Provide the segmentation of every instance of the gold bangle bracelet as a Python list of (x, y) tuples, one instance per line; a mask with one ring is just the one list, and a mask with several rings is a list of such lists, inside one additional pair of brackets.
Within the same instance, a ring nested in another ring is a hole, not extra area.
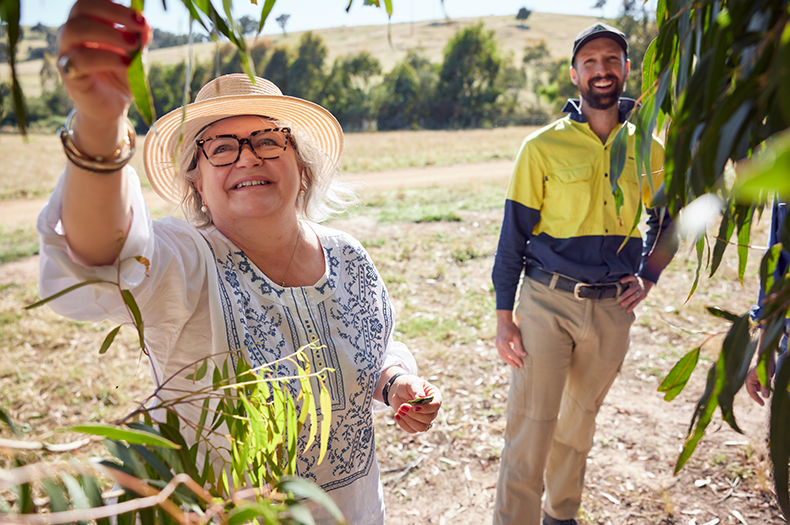
[(132, 123), (126, 118), (127, 133), (122, 142), (111, 156), (89, 156), (80, 151), (76, 146), (73, 139), (73, 131), (70, 126), (77, 110), (71, 110), (67, 117), (65, 124), (59, 131), (60, 138), (67, 158), (76, 166), (84, 170), (99, 174), (110, 174), (116, 172), (125, 166), (131, 159), (135, 151), (136, 134)]

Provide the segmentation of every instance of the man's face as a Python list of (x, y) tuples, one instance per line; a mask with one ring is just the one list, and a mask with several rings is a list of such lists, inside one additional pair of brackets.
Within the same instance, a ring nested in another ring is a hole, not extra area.
[(584, 45), (577, 53), (575, 61), (571, 69), (571, 78), (574, 84), (578, 86), (582, 100), (592, 108), (602, 110), (608, 109), (617, 103), (623, 91), (624, 83), (630, 68), (630, 63), (620, 45), (608, 38), (602, 37), (591, 41)]

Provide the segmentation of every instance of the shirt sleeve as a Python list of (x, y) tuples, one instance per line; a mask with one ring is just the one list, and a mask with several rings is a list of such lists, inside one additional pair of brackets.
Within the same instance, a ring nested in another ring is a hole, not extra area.
[(643, 181), (643, 200), (647, 206), (647, 231), (643, 243), (642, 258), (637, 275), (656, 284), (661, 273), (670, 262), (678, 248), (678, 242), (673, 220), (666, 207), (651, 207), (653, 192), (659, 188), (664, 179), (664, 147), (660, 140), (654, 137), (651, 152), (651, 182)]
[(512, 310), (515, 302), (515, 296), (524, 267), (528, 244), (539, 221), (543, 197), (543, 171), (536, 156), (530, 154), (529, 142), (525, 141), (520, 150), (510, 184), (505, 204), (504, 215), (492, 275), (496, 296), (496, 310)]

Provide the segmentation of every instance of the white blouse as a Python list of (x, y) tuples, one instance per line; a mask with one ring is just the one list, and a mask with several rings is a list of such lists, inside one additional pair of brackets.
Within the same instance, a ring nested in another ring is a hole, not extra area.
[[(211, 385), (213, 364), (200, 382), (185, 378), (195, 370), (193, 364), (207, 355), (241, 349), (251, 365), (258, 366), (291, 354), (311, 342), (322, 348), (308, 353), (311, 369), (334, 368), (327, 381), (332, 400), (332, 421), (327, 455), (318, 466), (318, 440), (303, 453), (310, 427), (305, 424), (300, 435), (297, 474), (318, 484), (329, 493), (351, 524), (384, 524), (384, 507), (376, 456), (372, 411), (387, 408), (372, 397), (383, 369), (396, 365), (416, 374), (416, 362), (405, 345), (393, 341), (394, 314), (385, 285), (366, 251), (357, 240), (342, 232), (310, 223), (322, 244), (325, 261), (325, 275), (313, 286), (286, 289), (269, 280), (242, 252), (214, 227), (197, 229), (174, 217), (152, 222), (144, 203), (137, 175), (130, 169), (130, 188), (133, 216), (131, 228), (120, 255), (121, 286), (131, 290), (142, 313), (153, 383), (158, 387), (171, 377), (160, 397), (165, 400), (180, 396), (179, 391), (191, 391)], [(118, 281), (118, 266), (85, 267), (73, 262), (60, 224), (63, 177), (39, 217), (38, 230), (41, 236), (40, 295), (45, 298), (86, 279)], [(82, 287), (48, 304), (59, 314), (76, 320), (129, 322), (129, 314), (115, 286), (100, 284)], [(200, 404), (178, 406), (182, 417), (199, 422)], [(287, 364), (280, 364), (277, 373), (292, 375), (295, 370)], [(136, 259), (140, 255), (150, 260), (149, 272)]]

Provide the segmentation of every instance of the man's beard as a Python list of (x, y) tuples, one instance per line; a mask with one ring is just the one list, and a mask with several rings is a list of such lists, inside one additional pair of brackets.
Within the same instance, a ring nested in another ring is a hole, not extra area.
[[(623, 91), (623, 82), (613, 75), (607, 75), (602, 77), (600, 76), (592, 78), (588, 83), (586, 89), (582, 89), (580, 84), (580, 94), (584, 102), (594, 109), (599, 110), (605, 110), (610, 108), (617, 103)], [(599, 94), (595, 93), (595, 89), (592, 84), (602, 80), (611, 80), (614, 84), (613, 88), (609, 94)]]

